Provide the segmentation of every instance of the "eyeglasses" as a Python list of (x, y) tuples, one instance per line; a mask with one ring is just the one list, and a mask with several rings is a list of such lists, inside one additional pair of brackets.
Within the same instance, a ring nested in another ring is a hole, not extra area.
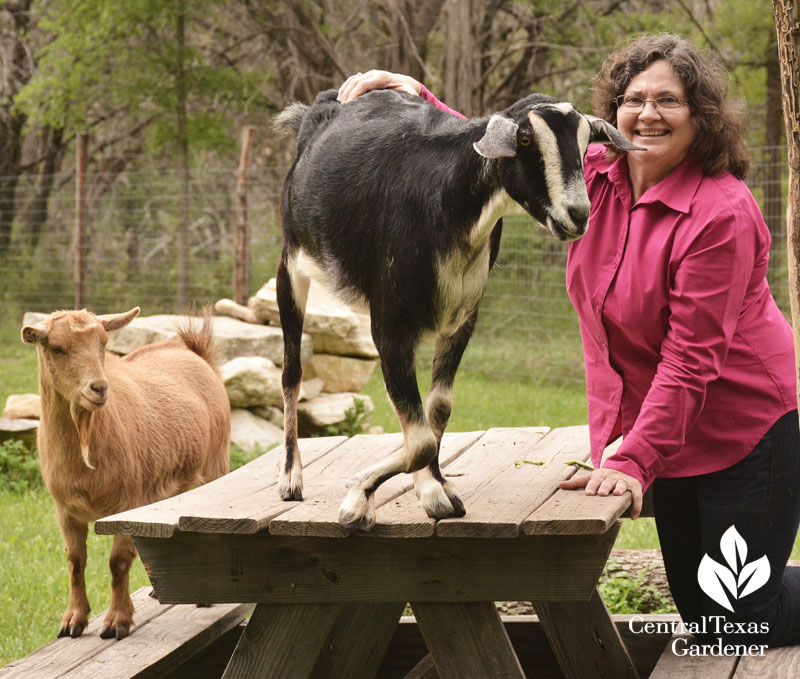
[(642, 111), (648, 102), (653, 104), (657, 111), (674, 111), (688, 104), (688, 102), (680, 100), (673, 96), (669, 95), (660, 96), (653, 99), (645, 99), (637, 96), (621, 95), (615, 99), (618, 109), (627, 112), (637, 112)]

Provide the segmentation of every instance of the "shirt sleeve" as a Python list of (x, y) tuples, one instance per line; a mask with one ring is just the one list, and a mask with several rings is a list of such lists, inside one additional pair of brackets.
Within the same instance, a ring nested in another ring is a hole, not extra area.
[(675, 271), (669, 294), (669, 316), (667, 333), (661, 347), (661, 358), (653, 380), (634, 425), (617, 451), (602, 466), (619, 470), (640, 480), (646, 489), (666, 465), (670, 455), (680, 450), (703, 407), (708, 384), (719, 377), (735, 332), (739, 316), (755, 263), (757, 240), (749, 218), (734, 212), (705, 225), (687, 249)]
[(459, 112), (452, 109), (442, 102), (423, 85), (421, 83), (420, 95), (423, 99), (430, 103), (437, 108), (445, 112), (465, 120), (468, 118)]

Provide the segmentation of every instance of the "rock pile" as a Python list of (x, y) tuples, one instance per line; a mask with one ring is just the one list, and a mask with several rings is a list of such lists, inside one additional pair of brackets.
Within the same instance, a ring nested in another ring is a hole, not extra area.
[[(220, 368), (232, 408), (232, 442), (247, 450), (257, 446), (267, 448), (282, 441), (283, 407), (281, 384), (281, 368), (283, 361), (283, 345), (273, 278), (244, 306), (222, 299), (214, 306), (218, 314), (212, 321), (219, 356)], [(330, 296), (319, 286), (312, 283), (307, 306), (301, 349), (304, 374), (298, 411), (300, 436), (309, 436), (346, 422), (348, 410), (354, 407), (354, 398), (363, 399), (365, 412), (372, 412), (373, 406), (368, 396), (357, 395), (370, 378), (378, 362), (378, 355), (371, 338), (368, 316), (354, 313)], [(177, 338), (176, 327), (185, 322), (181, 316), (158, 315), (136, 318), (130, 325), (109, 334), (108, 350), (123, 355), (149, 343)], [(37, 404), (25, 406), (24, 412), (19, 410), (20, 396), (12, 396), (3, 415), (9, 423), (18, 418), (35, 425)], [(37, 323), (46, 314), (25, 313), (24, 324)], [(37, 401), (36, 395), (26, 395), (27, 401)]]

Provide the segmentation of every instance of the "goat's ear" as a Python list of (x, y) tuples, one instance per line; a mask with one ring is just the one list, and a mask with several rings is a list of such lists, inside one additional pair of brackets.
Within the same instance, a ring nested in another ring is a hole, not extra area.
[(120, 314), (111, 314), (98, 316), (98, 319), (101, 323), (106, 331), (112, 331), (123, 327), (127, 325), (140, 313), (140, 307), (135, 307), (127, 312)]
[(634, 145), (610, 123), (603, 119), (592, 115), (585, 115), (585, 117), (590, 124), (591, 129), (590, 142), (596, 142), (604, 144), (609, 144), (622, 151), (643, 150), (647, 149)]
[(24, 343), (35, 344), (42, 342), (47, 338), (47, 329), (42, 323), (30, 326), (24, 326), (21, 331), (21, 338)]
[(495, 114), (490, 117), (484, 136), (477, 142), (472, 145), (477, 153), (484, 157), (492, 159), (503, 157), (514, 157), (516, 153), (516, 134), (519, 126), (511, 119), (503, 115)]

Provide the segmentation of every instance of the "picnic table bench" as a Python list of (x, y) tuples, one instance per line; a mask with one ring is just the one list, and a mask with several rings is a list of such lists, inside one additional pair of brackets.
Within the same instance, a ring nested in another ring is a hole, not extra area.
[(410, 475), (399, 475), (384, 483), (376, 494), (377, 520), (373, 531), (348, 535), (336, 522), (347, 479), (361, 469), (402, 446), (401, 434), (311, 439), (302, 442), (305, 486), (303, 502), (281, 502), (276, 489), (277, 449), (218, 480), (177, 497), (97, 521), (96, 532), (132, 534), (158, 598), (163, 603), (255, 603), (255, 609), (224, 673), (225, 679), (245, 677), (375, 677), (406, 605), (410, 603), (439, 677), (525, 677), (494, 602), (505, 600), (531, 601), (564, 677), (637, 677), (635, 666), (595, 587), (620, 527), (617, 521), (630, 504), (630, 495), (588, 498), (583, 493), (558, 490), (557, 485), (576, 471), (569, 463), (588, 459), (587, 427), (534, 427), (445, 434), (440, 457), (443, 473), (454, 480), (468, 510), (464, 518), (435, 521), (424, 514), (413, 491)]

